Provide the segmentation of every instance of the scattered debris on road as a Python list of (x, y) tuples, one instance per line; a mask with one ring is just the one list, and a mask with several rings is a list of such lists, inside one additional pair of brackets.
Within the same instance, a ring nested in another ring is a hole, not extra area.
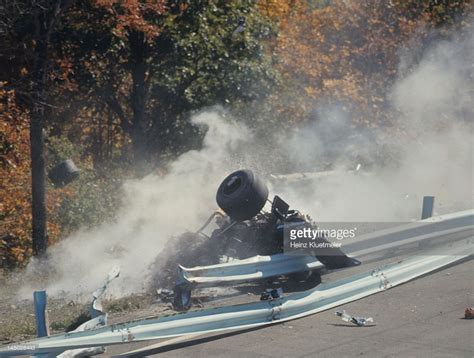
[(279, 288), (275, 289), (268, 289), (262, 293), (260, 299), (261, 301), (277, 299), (281, 297), (283, 294), (283, 290), (282, 288)]
[(109, 284), (120, 275), (120, 267), (117, 265), (115, 265), (108, 274), (107, 277), (103, 283), (98, 289), (93, 292), (92, 297), (93, 295), (93, 300), (91, 304), (91, 314), (92, 318), (94, 318), (104, 314), (104, 311), (102, 305), (102, 298)]
[(345, 310), (341, 310), (343, 311), (336, 311), (335, 314), (336, 316), (341, 317), (342, 321), (349, 322), (353, 323), (358, 326), (366, 326), (368, 322), (369, 323), (373, 323), (374, 321), (372, 317), (358, 317), (347, 314)]
[(156, 294), (157, 294), (159, 300), (164, 303), (169, 303), (173, 302), (174, 293), (173, 290), (162, 288), (160, 288), (156, 290)]
[(467, 319), (473, 319), (474, 317), (474, 308), (470, 307), (469, 307), (465, 309), (465, 313), (464, 318)]

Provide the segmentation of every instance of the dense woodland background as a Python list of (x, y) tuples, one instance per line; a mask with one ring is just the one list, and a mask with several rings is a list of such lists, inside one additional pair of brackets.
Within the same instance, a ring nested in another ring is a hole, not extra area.
[(313, 120), (315, 106), (336, 103), (352, 117), (352, 126), (383, 127), (400, 130), (394, 122), (396, 108), (391, 108), (386, 93), (401, 71), (399, 60), (402, 51), (416, 49), (421, 56), (433, 41), (450, 38), (458, 29), (470, 26), (466, 19), (472, 11), (470, 1), (430, 0), (353, 1), (347, 0), (176, 1), (156, 0), (0, 0), (0, 210), (0, 270), (24, 266), (32, 254), (32, 160), (50, 168), (63, 159), (72, 158), (81, 169), (80, 179), (64, 188), (55, 188), (45, 178), (40, 165), (33, 176), (46, 182), (47, 233), (50, 245), (81, 227), (91, 227), (113, 216), (120, 201), (119, 189), (121, 180), (142, 176), (152, 172), (165, 174), (167, 164), (183, 152), (200, 148), (204, 129), (193, 126), (189, 119), (193, 113), (209, 106), (219, 106), (270, 142), (280, 133)]

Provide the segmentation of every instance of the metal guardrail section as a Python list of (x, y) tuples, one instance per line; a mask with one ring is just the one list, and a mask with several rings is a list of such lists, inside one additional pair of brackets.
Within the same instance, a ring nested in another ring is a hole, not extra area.
[(222, 264), (189, 268), (179, 266), (181, 279), (186, 282), (194, 286), (204, 287), (209, 286), (216, 286), (243, 282), (297, 272), (319, 269), (325, 266), (313, 256), (290, 256), (282, 254), (268, 256), (256, 256), (243, 260), (237, 260)]
[(359, 171), (361, 167), (359, 163), (354, 170), (332, 170), (313, 172), (304, 172), (288, 174), (270, 174), (268, 179), (272, 182), (277, 182), (281, 181), (287, 183), (291, 183), (316, 180), (336, 176), (353, 175), (357, 175), (372, 176), (374, 175), (370, 172)]
[(397, 246), (435, 238), (467, 230), (472, 232), (474, 228), (474, 209), (433, 217), (404, 225), (363, 235), (356, 240), (344, 246), (344, 250), (351, 255), (369, 254), (384, 249)]
[[(184, 313), (120, 324), (88, 331), (70, 333), (42, 338), (23, 343), (36, 346), (34, 354), (51, 352), (56, 350), (81, 348), (150, 340), (192, 334), (214, 332), (262, 326), (295, 319), (313, 314), (386, 290), (420, 276), (467, 258), (472, 252), (466, 252), (466, 246), (472, 249), (472, 238), (446, 248), (441, 255), (437, 254), (415, 257), (334, 282), (323, 284), (314, 289), (294, 294), (271, 301), (261, 301), (254, 303), (188, 312)], [(34, 353), (30, 351), (12, 351), (5, 347), (1, 347), (0, 354), (9, 356)]]
[[(325, 266), (313, 256), (290, 256), (282, 254), (268, 256), (256, 256), (243, 260), (237, 260), (221, 264), (188, 268), (180, 266), (180, 281), (188, 283), (193, 287), (205, 287), (235, 284), (297, 272), (319, 269)], [(349, 255), (356, 257), (372, 254), (380, 251), (426, 240), (432, 239), (459, 232), (467, 231), (468, 236), (474, 229), (474, 210), (460, 212), (431, 218), (401, 226), (360, 236), (357, 241), (344, 246), (344, 251)]]

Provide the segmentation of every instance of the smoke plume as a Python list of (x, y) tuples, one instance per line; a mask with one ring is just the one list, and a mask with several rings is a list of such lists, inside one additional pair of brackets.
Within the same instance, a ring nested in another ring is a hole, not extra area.
[[(384, 131), (355, 130), (351, 125), (351, 118), (335, 107), (317, 109), (319, 121), (283, 138), (273, 148), (266, 148), (264, 156), (255, 154), (258, 138), (253, 138), (251, 132), (237, 121), (222, 116), (216, 111), (203, 112), (192, 119), (195, 124), (208, 127), (202, 150), (186, 152), (171, 164), (166, 175), (150, 175), (140, 180), (127, 181), (124, 185), (124, 204), (114, 221), (106, 223), (92, 230), (79, 231), (50, 249), (48, 267), (52, 271), (51, 280), (44, 284), (50, 295), (73, 294), (89, 294), (99, 285), (111, 267), (116, 264), (121, 266), (121, 276), (110, 288), (115, 296), (139, 291), (146, 287), (149, 266), (169, 239), (186, 230), (196, 230), (216, 207), (215, 192), (221, 180), (231, 171), (246, 167), (263, 174), (276, 155), (282, 163), (280, 170), (283, 174), (296, 163), (305, 163), (309, 169), (320, 170), (326, 162), (341, 173), (303, 184), (286, 184), (278, 181), (271, 186), (272, 193), (280, 195), (294, 207), (308, 213), (316, 220), (353, 221), (397, 221), (418, 219), (420, 213), (422, 195), (436, 195), (436, 212), (440, 213), (473, 208), (473, 164), (472, 59), (472, 38), (464, 41), (442, 42), (431, 48), (416, 65), (403, 72), (391, 90), (391, 104), (398, 114), (396, 127)], [(357, 174), (347, 173), (347, 169), (355, 168), (359, 160), (364, 163), (373, 163), (366, 171), (364, 165)], [(27, 276), (32, 274), (42, 266), (34, 259), (27, 268)], [(29, 298), (36, 284), (24, 285), (22, 294)], [(384, 161), (376, 160), (382, 155), (386, 157)], [(401, 63), (408, 63), (410, 59), (401, 59)]]

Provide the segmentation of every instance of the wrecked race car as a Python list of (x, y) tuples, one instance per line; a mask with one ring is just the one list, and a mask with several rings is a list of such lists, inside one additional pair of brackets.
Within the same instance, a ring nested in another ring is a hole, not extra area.
[[(268, 186), (250, 170), (238, 170), (226, 177), (217, 189), (216, 200), (221, 211), (215, 211), (198, 231), (185, 233), (170, 241), (169, 246), (164, 249), (156, 260), (154, 283), (163, 288), (173, 288), (174, 296), (173, 302), (175, 308), (180, 310), (189, 308), (192, 285), (198, 283), (185, 278), (193, 268), (186, 270), (186, 267), (199, 266), (193, 269), (201, 271), (220, 263), (227, 262), (238, 264), (252, 261), (252, 257), (268, 257), (276, 262), (287, 263), (291, 258), (284, 254), (284, 229), (290, 226), (298, 228), (318, 228), (310, 217), (290, 207), (284, 200), (276, 195), (270, 202)], [(304, 265), (297, 269), (300, 272), (286, 272), (284, 268), (278, 273), (296, 281), (314, 281), (317, 285), (320, 281), (319, 272), (315, 268), (325, 267), (329, 269), (334, 269), (352, 266), (359, 264), (357, 260), (347, 256), (337, 247), (313, 252), (311, 260), (317, 262), (319, 266)], [(204, 232), (214, 222), (215, 227), (210, 236)], [(330, 243), (325, 237), (319, 237), (318, 243)], [(235, 278), (228, 281), (235, 282)]]

